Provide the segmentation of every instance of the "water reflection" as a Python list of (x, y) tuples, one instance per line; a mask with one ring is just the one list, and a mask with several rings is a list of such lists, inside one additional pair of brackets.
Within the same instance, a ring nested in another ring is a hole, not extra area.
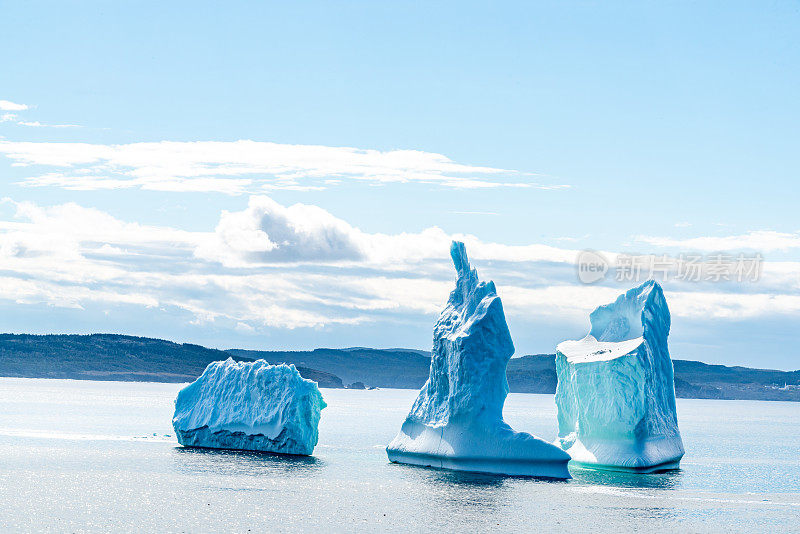
[(570, 466), (570, 471), (573, 477), (572, 488), (580, 493), (584, 502), (605, 501), (609, 498), (613, 499), (609, 509), (614, 509), (619, 516), (634, 524), (646, 519), (662, 522), (676, 520), (687, 512), (676, 505), (677, 501), (668, 499), (668, 493), (662, 493), (663, 490), (672, 491), (680, 487), (682, 472), (678, 470), (650, 474), (589, 469)]
[(659, 473), (646, 474), (616, 471), (608, 471), (576, 467), (570, 466), (570, 472), (573, 477), (574, 481), (586, 484), (607, 486), (630, 489), (659, 489), (674, 490), (680, 487), (682, 475), (682, 470), (675, 470)]
[(468, 508), (483, 514), (494, 513), (508, 506), (509, 502), (508, 488), (505, 478), (497, 475), (426, 469), (424, 475), (420, 477), (427, 495), (430, 497), (435, 506), (440, 507), (453, 514), (464, 513)]
[(476, 473), (435, 469), (431, 468), (425, 468), (426, 473), (429, 484), (445, 484), (451, 486), (465, 488), (502, 488), (506, 481), (507, 477), (500, 475), (484, 473)]
[(559, 480), (449, 470), (399, 464), (388, 464), (387, 468), (394, 470), (401, 477), (417, 490), (419, 498), (429, 502), (431, 507), (440, 510), (442, 514), (451, 514), (455, 517), (461, 517), (475, 513), (484, 520), (494, 521), (508, 514), (517, 504), (520, 486), (543, 484), (548, 486), (565, 484)]
[(313, 476), (325, 467), (325, 462), (316, 457), (282, 455), (263, 452), (203, 448), (175, 447), (173, 451), (174, 467), (176, 471), (186, 474), (204, 474), (253, 477), (266, 476), (287, 476), (302, 478)]

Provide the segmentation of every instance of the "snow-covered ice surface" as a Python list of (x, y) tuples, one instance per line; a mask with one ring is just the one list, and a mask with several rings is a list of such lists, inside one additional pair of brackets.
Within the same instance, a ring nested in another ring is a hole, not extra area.
[(302, 378), (294, 365), (269, 365), (264, 359), (253, 362), (236, 362), (230, 358), (225, 361), (212, 362), (198, 379), (180, 391), (175, 402), (173, 425), (179, 442), (184, 446), (248, 450), (299, 455), (311, 455), (318, 440), (318, 426), (321, 410), (326, 406), (316, 382)]
[(573, 461), (583, 466), (648, 472), (677, 468), (684, 451), (676, 417), (673, 366), (668, 352), (667, 339), (670, 327), (670, 314), (660, 285), (654, 281), (648, 281), (618, 297), (614, 303), (598, 307), (590, 316), (591, 332), (579, 341), (566, 341), (558, 345), (556, 357), (558, 384), (555, 398), (558, 409), (559, 436), (557, 443), (572, 456)]
[(430, 374), (398, 434), (387, 448), (388, 457), (393, 462), (467, 471), (559, 478), (571, 478), (566, 467), (570, 457), (559, 448), (529, 434), (515, 431), (503, 421), (502, 411), (508, 391), (506, 367), (514, 349), (502, 307), (493, 282), (479, 282), (477, 272), (470, 266), (463, 243), (455, 242), (451, 246), (451, 254), (457, 273), (456, 286), (435, 326)]

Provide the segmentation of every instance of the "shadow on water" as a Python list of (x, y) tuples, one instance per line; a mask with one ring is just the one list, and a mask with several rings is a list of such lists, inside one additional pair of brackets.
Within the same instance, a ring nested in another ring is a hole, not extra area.
[(463, 489), (476, 488), (502, 488), (508, 477), (500, 475), (445, 470), (430, 468), (423, 468), (425, 473), (424, 478), (427, 478), (427, 483), (435, 485), (446, 485)]
[(629, 489), (660, 489), (664, 490), (679, 489), (682, 475), (682, 470), (674, 470), (658, 473), (651, 473), (647, 474), (616, 471), (608, 471), (593, 469), (570, 467), (570, 472), (575, 482), (591, 485), (598, 485)]
[(681, 488), (682, 470), (673, 470), (657, 473), (641, 473), (583, 468), (570, 465), (570, 472), (573, 477), (572, 484), (576, 484), (575, 489), (580, 490), (585, 498), (606, 499), (607, 503), (602, 506), (609, 510), (614, 509), (620, 517), (628, 517), (630, 521), (636, 522), (646, 519), (661, 521), (674, 521), (682, 514), (669, 500), (662, 500), (669, 492)]
[(455, 515), (462, 516), (470, 510), (480, 514), (491, 514), (502, 511), (512, 505), (518, 484), (564, 484), (564, 481), (554, 479), (469, 472), (391, 463), (386, 467), (398, 470), (399, 476), (412, 482), (412, 487), (416, 488), (420, 499)]
[(206, 448), (176, 447), (173, 450), (174, 466), (177, 471), (184, 474), (201, 474), (254, 477), (267, 475), (274, 476), (309, 477), (313, 476), (325, 467), (325, 462), (312, 456), (303, 456), (285, 455), (262, 452)]
[(444, 469), (428, 466), (411, 465), (399, 463), (387, 463), (388, 468), (401, 470), (404, 476), (409, 477), (419, 478), (420, 482), (435, 485), (444, 485), (460, 487), (502, 487), (511, 481), (536, 481), (542, 483), (565, 483), (565, 480), (542, 477), (538, 477), (472, 472)]

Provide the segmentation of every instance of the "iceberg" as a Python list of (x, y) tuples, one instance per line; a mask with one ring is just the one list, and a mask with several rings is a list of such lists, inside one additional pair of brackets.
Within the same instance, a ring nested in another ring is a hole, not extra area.
[(318, 427), (321, 411), (326, 406), (316, 382), (302, 378), (294, 365), (270, 365), (265, 361), (237, 362), (230, 358), (225, 361), (211, 362), (198, 379), (180, 391), (175, 402), (173, 424), (179, 443), (185, 446), (260, 451), (296, 455), (311, 455), (318, 440)]
[(585, 467), (642, 472), (656, 472), (677, 468), (684, 452), (677, 421), (672, 362), (668, 350), (667, 342), (670, 326), (670, 315), (662, 289), (657, 282), (650, 280), (618, 297), (615, 302), (599, 307), (590, 314), (591, 330), (582, 340), (561, 342), (557, 347), (556, 366), (558, 382), (555, 398), (558, 410), (559, 437), (556, 443), (570, 454), (574, 462)]
[(435, 326), (430, 373), (400, 431), (386, 449), (390, 462), (466, 471), (570, 479), (567, 467), (570, 456), (555, 445), (526, 433), (516, 432), (503, 421), (502, 412), (508, 389), (506, 367), (514, 348), (501, 303), (493, 282), (479, 282), (476, 270), (471, 268), (463, 242), (453, 242), (450, 251), (457, 273), (456, 286)]

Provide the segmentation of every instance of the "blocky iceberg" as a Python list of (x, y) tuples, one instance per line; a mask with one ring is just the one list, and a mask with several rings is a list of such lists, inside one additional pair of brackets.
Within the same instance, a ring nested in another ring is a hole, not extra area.
[(558, 382), (555, 398), (558, 410), (559, 434), (557, 444), (569, 453), (576, 463), (589, 467), (648, 472), (677, 468), (684, 451), (677, 421), (672, 362), (668, 350), (667, 342), (670, 326), (670, 314), (660, 285), (651, 280), (619, 296), (614, 303), (598, 307), (590, 316), (591, 330), (585, 338), (577, 341), (565, 341), (558, 345), (556, 359)]
[(247, 450), (299, 455), (311, 455), (318, 440), (318, 426), (321, 410), (326, 406), (316, 382), (302, 378), (294, 365), (269, 365), (266, 361), (236, 362), (230, 358), (225, 361), (212, 362), (198, 379), (180, 391), (176, 400), (173, 424), (179, 443), (185, 446)]
[(567, 466), (569, 455), (557, 447), (529, 434), (515, 431), (503, 421), (502, 410), (508, 391), (506, 367), (514, 349), (502, 307), (493, 282), (479, 282), (477, 272), (470, 267), (463, 242), (452, 242), (451, 254), (457, 273), (456, 286), (435, 326), (430, 374), (398, 434), (386, 449), (391, 462), (467, 471), (559, 478), (570, 478)]

